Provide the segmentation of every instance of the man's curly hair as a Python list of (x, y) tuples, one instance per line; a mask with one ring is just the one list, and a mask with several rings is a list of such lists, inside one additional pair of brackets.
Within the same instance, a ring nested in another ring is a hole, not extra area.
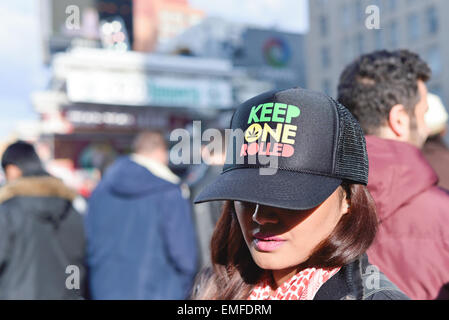
[(347, 107), (358, 120), (366, 134), (376, 134), (379, 128), (386, 124), (391, 109), (394, 105), (402, 104), (414, 119), (414, 109), (420, 98), (418, 90), (418, 80), (427, 81), (431, 78), (431, 71), (428, 65), (416, 54), (407, 50), (388, 51), (382, 50), (367, 54), (361, 56), (345, 68), (340, 77), (338, 88), (338, 101)]

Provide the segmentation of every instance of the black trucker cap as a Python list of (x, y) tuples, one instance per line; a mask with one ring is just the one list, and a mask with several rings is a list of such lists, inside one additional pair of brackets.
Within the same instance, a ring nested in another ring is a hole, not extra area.
[(330, 97), (324, 94), (299, 88), (285, 90), (263, 93), (241, 104), (236, 110), (231, 120), (231, 130), (229, 135), (226, 162), (219, 177), (202, 191), (195, 200), (195, 203), (220, 200), (238, 200), (287, 209), (302, 210), (313, 208), (327, 199), (344, 180), (359, 184), (368, 185), (368, 160), (364, 135), (360, 125), (347, 109)]

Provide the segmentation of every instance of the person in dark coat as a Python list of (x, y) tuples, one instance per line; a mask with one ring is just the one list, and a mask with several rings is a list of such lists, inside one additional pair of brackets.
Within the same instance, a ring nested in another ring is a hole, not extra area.
[(447, 284), (449, 280), (449, 193), (437, 186), (438, 180), (437, 175), (422, 154), (421, 149), (429, 133), (424, 119), (428, 108), (426, 82), (431, 76), (430, 68), (418, 55), (406, 50), (379, 51), (361, 56), (344, 69), (338, 88), (338, 100), (348, 108), (359, 121), (366, 135), (367, 148), (370, 168), (368, 183), (368, 188), (376, 203), (379, 225), (379, 231), (368, 253), (371, 262), (378, 266), (406, 295), (413, 299), (435, 299), (447, 296)]
[(77, 194), (66, 186), (62, 181), (49, 175), (43, 168), (39, 158), (31, 144), (20, 141), (9, 146), (4, 153), (2, 159), (2, 165), (8, 183), (0, 189), (0, 299), (81, 299), (85, 294), (85, 241), (82, 216), (74, 207), (74, 202), (77, 198)]
[(191, 206), (177, 176), (172, 173), (167, 166), (168, 162), (168, 155), (165, 142), (162, 135), (156, 132), (144, 132), (137, 136), (134, 146), (134, 154), (118, 158), (107, 171), (90, 198), (86, 218), (86, 225), (88, 244), (88, 261), (90, 285), (90, 292), (93, 299), (185, 299), (189, 293), (197, 267), (197, 252), (194, 228), (191, 215)]

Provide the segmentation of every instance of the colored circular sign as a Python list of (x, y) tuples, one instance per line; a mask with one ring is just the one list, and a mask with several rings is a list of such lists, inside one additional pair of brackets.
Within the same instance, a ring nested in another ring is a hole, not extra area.
[(265, 58), (270, 65), (277, 67), (282, 67), (287, 64), (291, 57), (291, 52), (290, 48), (287, 43), (283, 40), (279, 38), (269, 38), (264, 45), (263, 49)]

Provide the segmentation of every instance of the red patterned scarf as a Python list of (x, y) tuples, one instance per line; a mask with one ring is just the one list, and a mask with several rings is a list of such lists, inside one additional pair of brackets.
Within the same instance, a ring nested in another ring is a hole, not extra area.
[(340, 268), (328, 269), (307, 268), (294, 275), (290, 280), (285, 282), (282, 286), (278, 287), (276, 291), (272, 292), (268, 279), (263, 280), (257, 285), (253, 289), (248, 299), (249, 300), (312, 300), (319, 289), (322, 285), (340, 270)]

